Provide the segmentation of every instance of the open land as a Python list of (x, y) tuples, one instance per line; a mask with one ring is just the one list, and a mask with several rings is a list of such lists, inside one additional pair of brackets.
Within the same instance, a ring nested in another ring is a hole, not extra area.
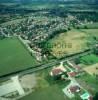
[(37, 64), (37, 62), (34, 57), (31, 56), (26, 49), (20, 42), (18, 39), (13, 37), (14, 38), (6, 38), (2, 40), (0, 40), (0, 75), (9, 74), (9, 73), (25, 69), (29, 67), (33, 66)]
[(49, 99), (54, 100), (58, 100), (62, 99), (63, 100), (68, 99), (65, 95), (62, 90), (65, 86), (69, 84), (69, 82), (67, 81), (59, 81), (61, 80), (54, 81), (49, 74), (51, 70), (50, 68), (43, 70), (37, 73), (36, 74), (37, 83), (36, 87), (35, 87), (33, 92), (32, 93), (28, 95), (23, 98), (19, 99), (22, 100), (31, 100), (32, 98), (36, 100), (51, 100)]
[(84, 69), (87, 73), (91, 75), (95, 75), (98, 74), (98, 69), (97, 71), (98, 65), (98, 64), (96, 64), (89, 66), (84, 68)]
[(58, 46), (52, 46), (54, 47), (50, 49), (52, 49), (52, 54), (56, 56), (57, 57), (63, 56), (63, 55), (67, 54), (71, 54), (79, 52), (87, 48), (86, 42), (87, 44), (86, 35), (86, 34), (77, 30), (73, 29), (72, 30), (65, 33), (62, 33), (58, 36), (57, 36), (49, 41), (49, 42), (51, 45), (55, 44)]

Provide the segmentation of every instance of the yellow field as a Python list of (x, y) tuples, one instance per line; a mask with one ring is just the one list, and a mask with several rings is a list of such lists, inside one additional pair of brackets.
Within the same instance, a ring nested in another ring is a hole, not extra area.
[(51, 48), (52, 52), (51, 52), (54, 56), (59, 57), (63, 56), (65, 54), (70, 54), (78, 52), (83, 50), (84, 49), (88, 48), (87, 47), (86, 42), (87, 44), (87, 38), (86, 40), (87, 35), (83, 32), (81, 32), (77, 30), (74, 29), (66, 33), (62, 33), (58, 36), (57, 36), (48, 42), (53, 45), (55, 45)]
[(93, 65), (92, 65), (88, 67), (85, 67), (84, 69), (87, 73), (91, 75), (98, 74), (98, 63)]

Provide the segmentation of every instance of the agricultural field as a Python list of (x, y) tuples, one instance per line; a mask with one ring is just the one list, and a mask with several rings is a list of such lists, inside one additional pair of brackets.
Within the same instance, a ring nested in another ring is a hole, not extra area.
[(98, 63), (90, 66), (85, 67), (83, 70), (87, 72), (88, 74), (93, 75), (97, 75), (98, 73)]
[(80, 58), (80, 63), (84, 65), (83, 68), (83, 69), (85, 72), (85, 74), (81, 76), (78, 77), (77, 80), (81, 85), (82, 86), (92, 94), (95, 94), (97, 92), (96, 88), (98, 88), (98, 79), (97, 81), (98, 77), (97, 74), (98, 76), (98, 68), (97, 70), (98, 66), (98, 56), (97, 56), (93, 54), (89, 54), (91, 55), (87, 55)]
[(54, 8), (58, 6), (59, 8), (59, 4), (48, 3), (42, 2), (44, 3), (40, 2), (38, 3), (32, 3), (28, 5), (22, 5), (16, 8), (20, 8), (31, 9), (35, 10), (44, 9), (50, 9)]
[(94, 36), (97, 37), (98, 37), (98, 29), (82, 29), (81, 31), (85, 32), (86, 34), (94, 37)]
[(49, 44), (53, 47), (48, 49), (51, 49), (51, 53), (55, 56), (59, 58), (60, 57), (65, 55), (66, 54), (71, 54), (82, 51), (83, 50), (87, 48), (87, 35), (83, 32), (73, 29), (72, 30), (64, 33), (59, 34), (59, 36), (56, 36), (47, 43)]
[(21, 100), (32, 100), (32, 98), (35, 100), (68, 100), (68, 99), (64, 93), (63, 93), (62, 89), (66, 87), (69, 83), (69, 81), (59, 80), (53, 80), (53, 79), (49, 74), (51, 70), (51, 68), (47, 68), (49, 69), (40, 70), (42, 71), (36, 73), (36, 77), (37, 83), (36, 87), (35, 87), (33, 92), (30, 94), (20, 99)]
[(79, 28), (83, 29), (81, 28), (86, 29), (84, 28), (91, 29), (98, 29), (98, 22), (94, 23), (89, 23), (81, 25), (79, 25)]
[(32, 93), (27, 96), (26, 96), (19, 100), (32, 100), (32, 98), (35, 100), (65, 100), (63, 92), (61, 91), (60, 90), (57, 86), (53, 86), (43, 89), (37, 90), (36, 92)]
[(87, 55), (80, 58), (80, 62), (83, 64), (87, 65), (91, 65), (97, 63), (98, 63), (98, 56), (97, 56), (93, 54), (89, 54), (91, 55)]
[(26, 49), (21, 43), (18, 39), (13, 37), (14, 38), (7, 38), (0, 40), (0, 76), (2, 75), (11, 73), (17, 71), (25, 69), (35, 65), (39, 63), (35, 60), (35, 58), (30, 55)]
[(90, 93), (94, 95), (97, 91), (98, 86), (98, 82), (97, 77), (91, 75), (87, 73), (85, 73), (85, 74), (81, 76), (76, 79), (80, 84), (80, 85), (90, 92)]

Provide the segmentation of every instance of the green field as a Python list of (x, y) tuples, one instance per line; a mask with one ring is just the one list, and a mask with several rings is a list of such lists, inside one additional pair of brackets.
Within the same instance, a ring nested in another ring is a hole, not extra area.
[(79, 83), (92, 94), (95, 94), (97, 92), (98, 84), (98, 79), (94, 76), (92, 76), (86, 73), (86, 74), (83, 75), (78, 78), (77, 78), (80, 82)]
[(17, 38), (6, 38), (2, 40), (0, 40), (0, 76), (6, 74), (8, 74), (12, 72), (22, 70), (35, 65), (37, 64), (37, 62), (34, 57), (31, 56), (26, 49)]
[(97, 56), (93, 54), (89, 54), (91, 55), (87, 55), (80, 58), (80, 62), (84, 64), (90, 65), (93, 64), (98, 63), (98, 56)]
[(79, 25), (79, 28), (86, 29), (84, 28), (91, 29), (98, 29), (98, 22), (94, 23), (90, 24), (90, 23), (82, 25)]
[(32, 93), (25, 97), (19, 100), (34, 100), (32, 99), (37, 100), (65, 100), (63, 92), (61, 91), (60, 90), (57, 86), (50, 86), (52, 87), (38, 90), (37, 91)]
[(31, 9), (35, 10), (42, 9), (50, 9), (54, 8), (59, 7), (59, 4), (55, 4), (51, 3), (47, 2), (49, 3), (42, 2), (44, 3), (41, 2), (37, 2), (39, 3), (32, 3), (28, 5), (22, 5), (16, 8), (20, 8)]

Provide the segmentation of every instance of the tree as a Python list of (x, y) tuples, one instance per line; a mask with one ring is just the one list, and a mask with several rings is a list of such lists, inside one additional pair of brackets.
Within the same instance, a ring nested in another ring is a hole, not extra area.
[(68, 30), (71, 30), (70, 26), (69, 28), (68, 26)]
[(98, 91), (93, 98), (93, 100), (98, 100)]
[(85, 24), (84, 29), (88, 29), (88, 28)]
[(95, 48), (94, 51), (95, 54), (98, 55), (98, 48)]
[(78, 26), (75, 28), (80, 29), (80, 27)]
[(74, 60), (76, 64), (80, 64), (80, 60), (81, 59), (77, 58)]

